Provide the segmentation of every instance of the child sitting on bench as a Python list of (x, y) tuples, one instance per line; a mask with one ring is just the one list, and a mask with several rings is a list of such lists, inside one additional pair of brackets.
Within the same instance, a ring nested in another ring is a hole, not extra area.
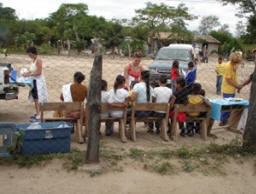
[[(197, 105), (204, 104), (210, 107), (211, 107), (211, 105), (209, 101), (203, 96), (200, 94), (204, 94), (204, 93), (201, 88), (201, 84), (197, 83), (194, 83), (192, 87), (193, 94), (188, 96), (188, 103), (190, 104)], [(194, 134), (194, 128), (196, 133), (199, 133), (200, 129), (200, 123), (198, 122), (187, 122), (187, 135), (189, 136), (193, 136)], [(205, 115), (205, 113), (195, 112), (190, 112), (189, 114), (188, 112), (188, 117), (194, 118), (195, 117), (204, 117)]]

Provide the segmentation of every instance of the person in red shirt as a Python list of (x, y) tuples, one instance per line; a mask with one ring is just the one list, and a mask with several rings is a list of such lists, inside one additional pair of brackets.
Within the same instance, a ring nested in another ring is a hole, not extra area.
[(176, 59), (173, 63), (171, 71), (172, 86), (172, 92), (174, 93), (176, 91), (175, 84), (176, 79), (179, 78), (179, 63)]

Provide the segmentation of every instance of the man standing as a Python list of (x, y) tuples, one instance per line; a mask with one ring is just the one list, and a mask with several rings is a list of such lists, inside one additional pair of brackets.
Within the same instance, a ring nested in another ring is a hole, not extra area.
[(216, 66), (217, 79), (216, 84), (216, 92), (219, 96), (221, 93), (221, 89), (223, 77), (223, 72), (224, 64), (222, 62), (222, 57), (219, 57), (218, 60), (218, 64)]
[[(239, 90), (242, 88), (242, 85), (239, 85), (237, 79), (237, 73), (238, 65), (241, 64), (242, 60), (242, 58), (239, 52), (235, 52), (230, 55), (230, 60), (224, 67), (224, 72), (222, 86), (223, 98), (234, 98), (235, 96), (236, 89)], [(221, 114), (221, 121), (219, 125), (222, 126), (226, 125), (229, 117), (230, 117), (231, 112), (225, 112)]]

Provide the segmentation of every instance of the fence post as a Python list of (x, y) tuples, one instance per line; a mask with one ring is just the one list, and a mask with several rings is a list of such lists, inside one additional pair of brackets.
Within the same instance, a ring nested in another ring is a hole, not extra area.
[(89, 163), (95, 163), (99, 162), (99, 140), (100, 120), (100, 116), (101, 94), (101, 90), (102, 68), (102, 55), (100, 55), (96, 54), (93, 65), (90, 75), (89, 91), (87, 100), (88, 114), (88, 143), (86, 157), (86, 162)]

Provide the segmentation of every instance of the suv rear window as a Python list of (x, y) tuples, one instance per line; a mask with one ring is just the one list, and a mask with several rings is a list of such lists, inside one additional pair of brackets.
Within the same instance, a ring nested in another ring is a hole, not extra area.
[(160, 49), (156, 57), (156, 60), (175, 60), (190, 61), (191, 59), (191, 51), (187, 49), (183, 49), (167, 48), (163, 48), (161, 49)]

